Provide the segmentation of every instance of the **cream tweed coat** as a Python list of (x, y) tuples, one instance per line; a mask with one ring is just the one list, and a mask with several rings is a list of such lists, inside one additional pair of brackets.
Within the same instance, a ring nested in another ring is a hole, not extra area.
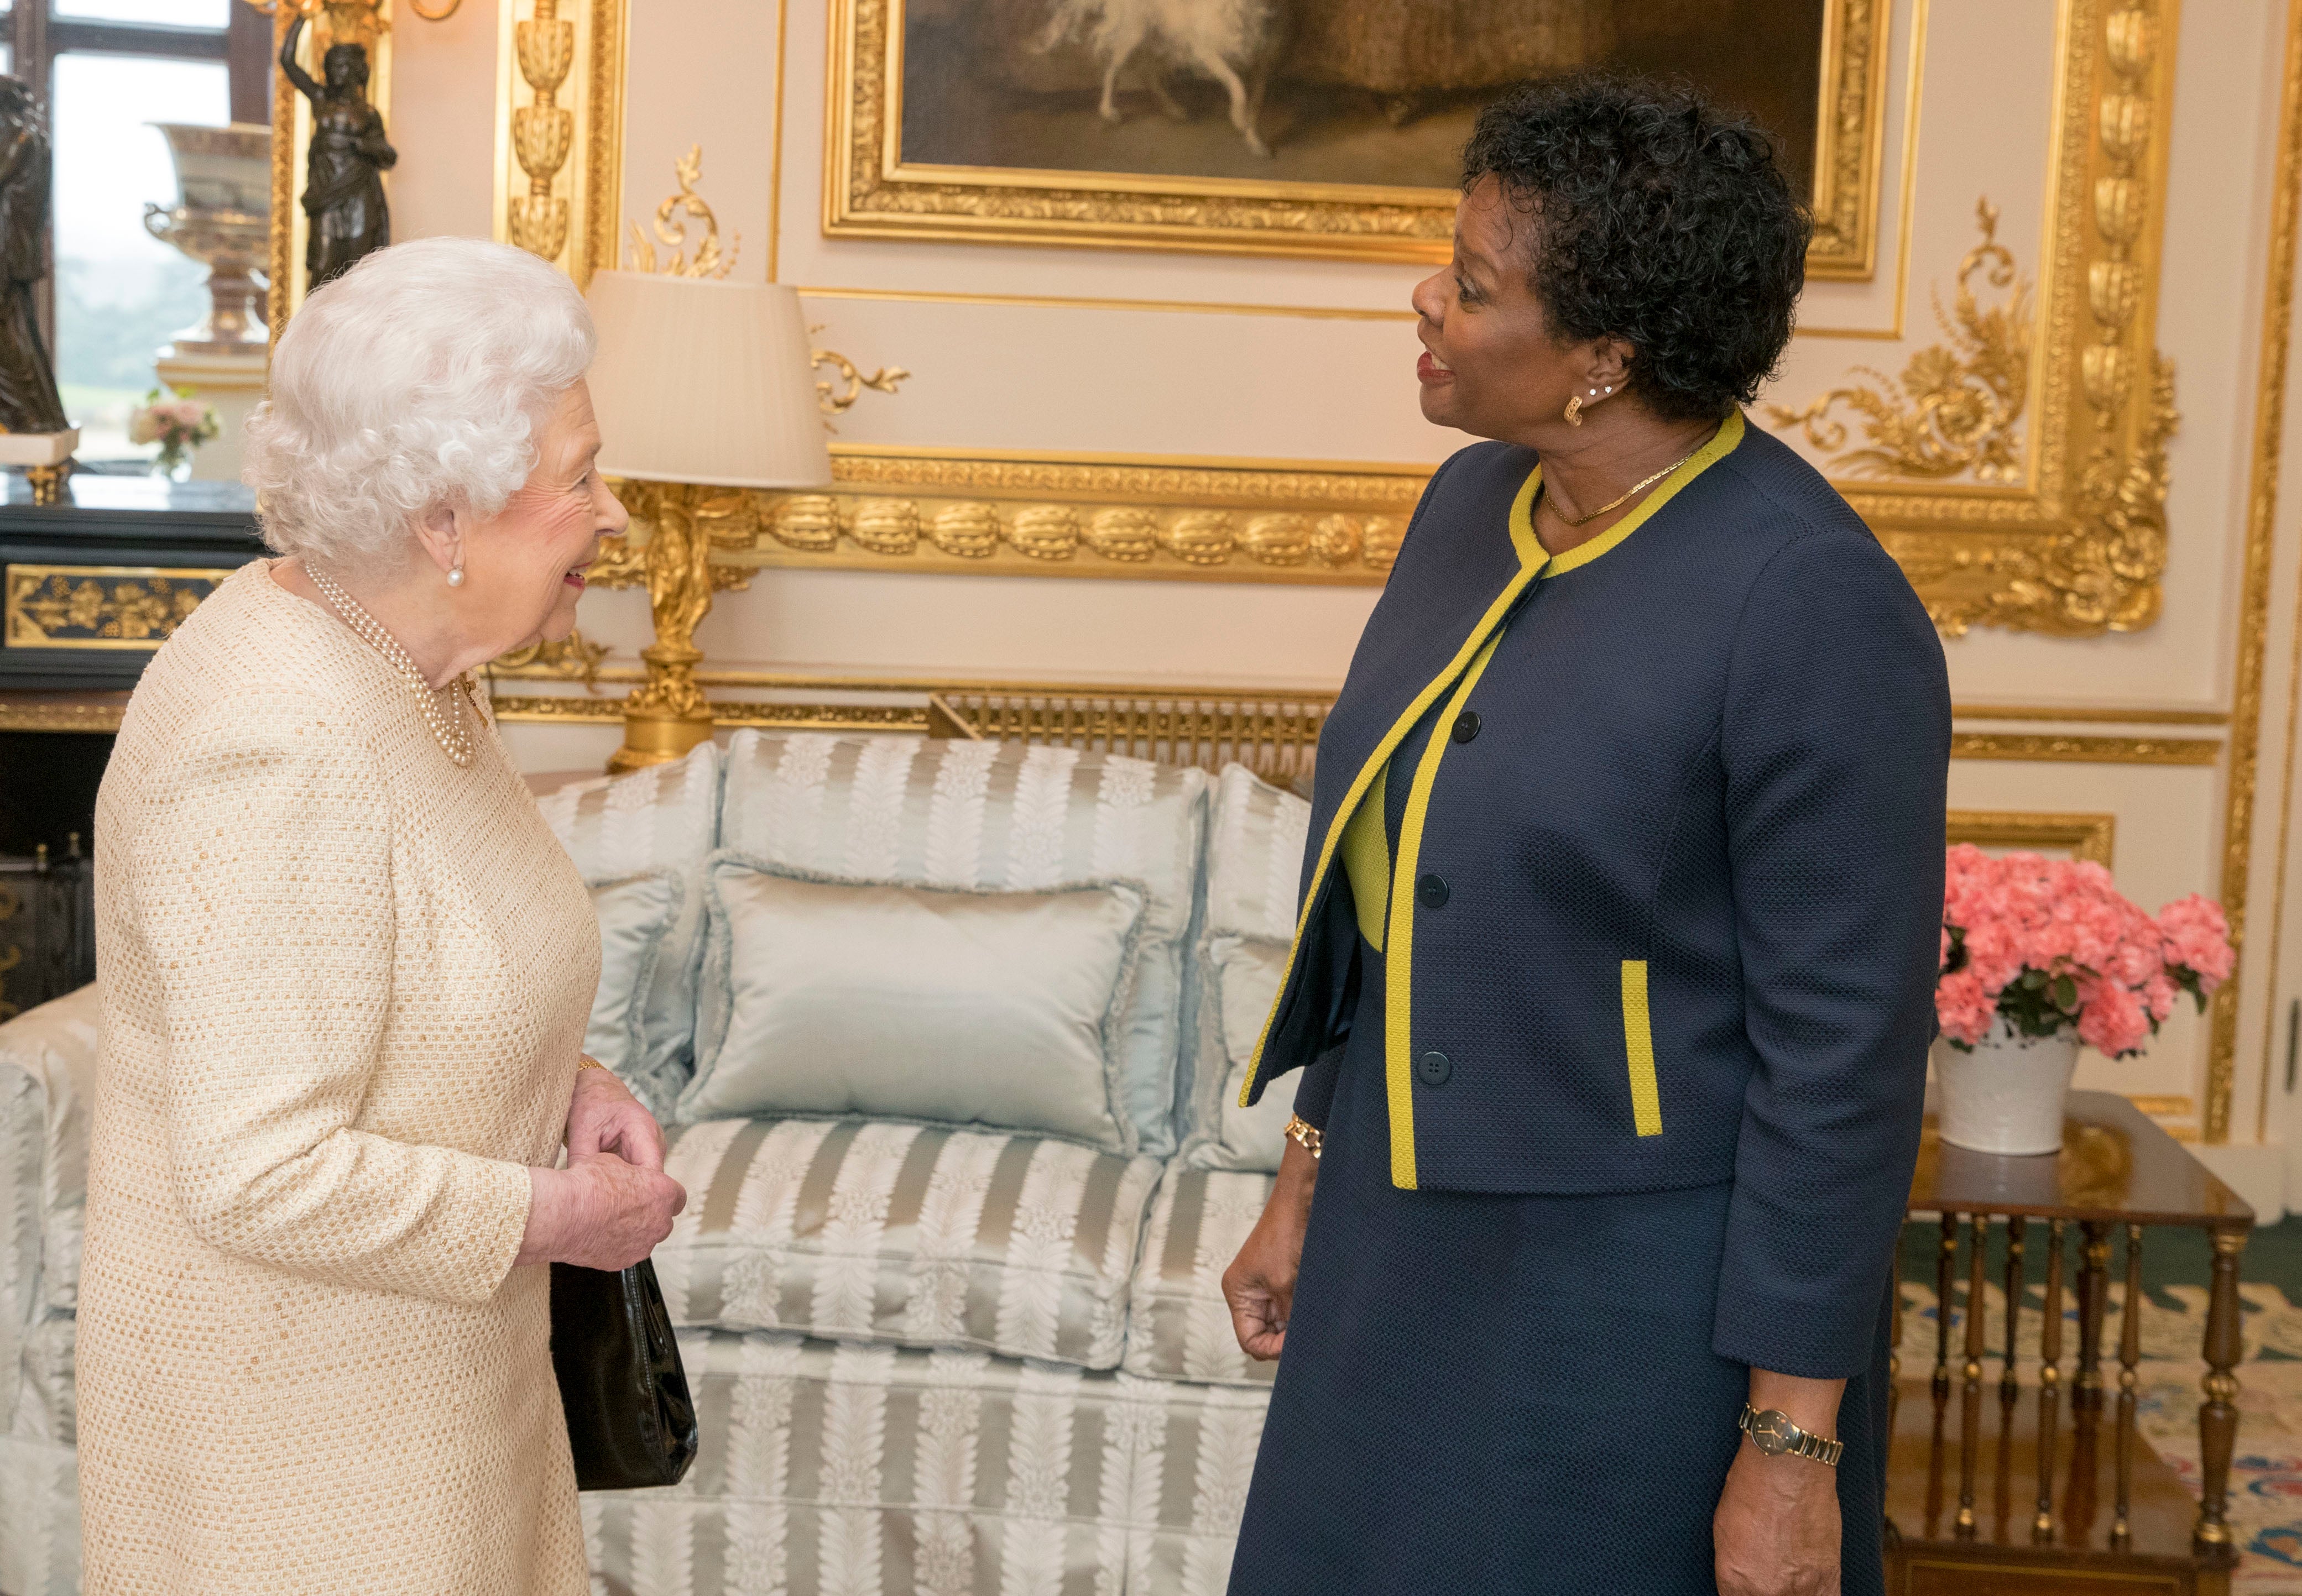
[(344, 625), (277, 585), (259, 561), (225, 582), (157, 653), (128, 709), (97, 810), (97, 922), (103, 1018), (79, 1334), (80, 1456), (88, 1592), (578, 1593), (589, 1588), (568, 1443), (549, 1354), (548, 1270), (512, 1267), (530, 1205), (527, 1167), (556, 1162), (599, 965), (598, 931), (584, 885), (488, 729), (466, 769), (449, 761), (402, 680)]

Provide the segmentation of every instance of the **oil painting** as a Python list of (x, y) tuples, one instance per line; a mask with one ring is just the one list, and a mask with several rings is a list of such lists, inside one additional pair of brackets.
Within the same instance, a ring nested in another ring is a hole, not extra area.
[(1684, 79), (1765, 125), (1815, 199), (1819, 238), (1809, 265), (1816, 275), (1867, 276), (1874, 247), (1888, 0), (848, 0), (836, 21), (827, 227), (832, 233), (984, 239), (1403, 259), (1443, 257), (1461, 147), (1480, 109), (1517, 82), (1584, 67)]

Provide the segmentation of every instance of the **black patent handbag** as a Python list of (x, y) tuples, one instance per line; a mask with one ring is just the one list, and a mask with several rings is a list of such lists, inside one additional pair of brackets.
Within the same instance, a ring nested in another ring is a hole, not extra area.
[(580, 1491), (624, 1490), (677, 1484), (699, 1449), (696, 1417), (668, 1310), (651, 1262), (618, 1273), (556, 1263), (550, 1266), (551, 1350)]

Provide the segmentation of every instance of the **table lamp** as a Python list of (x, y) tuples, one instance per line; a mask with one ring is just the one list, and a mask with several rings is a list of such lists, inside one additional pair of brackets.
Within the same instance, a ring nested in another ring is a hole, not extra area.
[(830, 459), (803, 314), (795, 290), (785, 286), (624, 271), (595, 273), (587, 290), (600, 344), (589, 382), (603, 441), (598, 469), (626, 483), (626, 504), (653, 525), (641, 556), (653, 612), (655, 642), (642, 651), (648, 676), (626, 702), (626, 742), (609, 765), (616, 772), (676, 760), (713, 734), (711, 711), (693, 674), (701, 657), (692, 634), (711, 603), (710, 533), (695, 515), (702, 489), (816, 489), (831, 483)]

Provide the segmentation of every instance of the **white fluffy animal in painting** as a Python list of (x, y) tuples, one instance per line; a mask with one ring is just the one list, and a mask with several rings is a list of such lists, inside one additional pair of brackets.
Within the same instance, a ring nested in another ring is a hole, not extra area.
[(1269, 155), (1257, 126), (1271, 65), (1281, 40), (1279, 0), (1052, 0), (1050, 18), (1039, 47), (1049, 50), (1069, 38), (1083, 40), (1103, 68), (1100, 114), (1109, 122), (1122, 120), (1113, 95), (1120, 72), (1139, 52), (1149, 55), (1148, 74), (1153, 90), (1172, 116), (1184, 113), (1167, 91), (1163, 78), (1170, 65), (1194, 71), (1214, 80), (1228, 95), (1231, 121), (1255, 155)]

